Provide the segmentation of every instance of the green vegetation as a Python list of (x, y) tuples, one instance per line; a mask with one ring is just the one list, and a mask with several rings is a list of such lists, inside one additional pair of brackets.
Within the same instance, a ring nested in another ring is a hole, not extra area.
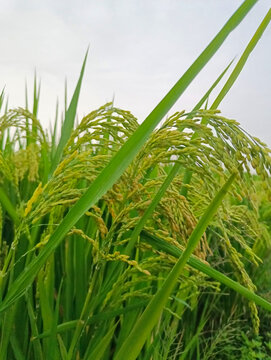
[[(4, 91), (0, 97), (2, 113), (0, 120), (0, 360), (45, 359), (146, 360), (243, 359), (271, 359), (271, 336), (269, 327), (271, 316), (270, 276), (271, 222), (271, 155), (267, 146), (241, 129), (237, 122), (223, 117), (217, 109), (235, 81), (271, 19), (271, 9), (266, 15), (212, 105), (208, 107), (208, 98), (229, 71), (230, 63), (190, 112), (177, 112), (160, 122), (187, 87), (257, 1), (246, 0), (197, 59), (140, 126), (130, 111), (122, 110), (109, 103), (85, 116), (78, 125), (74, 125), (78, 100), (87, 58), (86, 54), (78, 82), (69, 106), (60, 119), (57, 107), (55, 123), (49, 133), (45, 131), (38, 120), (39, 88), (35, 76), (33, 110), (29, 111), (26, 93), (26, 109), (6, 109)], [(63, 125), (58, 133), (59, 119)]]

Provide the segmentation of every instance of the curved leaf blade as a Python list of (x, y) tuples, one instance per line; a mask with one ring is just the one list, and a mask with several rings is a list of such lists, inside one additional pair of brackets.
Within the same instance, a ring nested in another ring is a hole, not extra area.
[(79, 98), (81, 87), (83, 77), (86, 63), (89, 49), (87, 51), (83, 63), (78, 81), (73, 95), (69, 106), (65, 114), (65, 117), (61, 131), (61, 136), (53, 159), (51, 168), (50, 172), (50, 176), (52, 175), (57, 166), (60, 161), (64, 148), (67, 142), (70, 137), (74, 124), (76, 113)]

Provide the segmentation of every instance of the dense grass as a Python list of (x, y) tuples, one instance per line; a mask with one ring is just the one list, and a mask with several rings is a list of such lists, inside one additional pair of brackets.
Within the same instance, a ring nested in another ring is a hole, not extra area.
[[(51, 132), (45, 131), (38, 120), (39, 87), (35, 79), (33, 108), (8, 110), (4, 105), (4, 93), (0, 100), (3, 114), (0, 119), (0, 175), (1, 229), (0, 326), (1, 332), (0, 359), (174, 359), (271, 359), (271, 340), (268, 328), (271, 310), (268, 282), (270, 275), (270, 177), (271, 163), (270, 150), (262, 142), (243, 131), (237, 122), (222, 117), (217, 108), (233, 84), (270, 21), (271, 11), (265, 17), (210, 108), (206, 104), (206, 100), (230, 68), (225, 69), (190, 113), (178, 112), (159, 123), (178, 98), (256, 1), (246, 0), (198, 58), (141, 125), (129, 111), (122, 110), (109, 103), (90, 113), (75, 127), (74, 122), (87, 55), (72, 99), (61, 119), (57, 116)], [(58, 120), (62, 120), (61, 133), (57, 129)]]

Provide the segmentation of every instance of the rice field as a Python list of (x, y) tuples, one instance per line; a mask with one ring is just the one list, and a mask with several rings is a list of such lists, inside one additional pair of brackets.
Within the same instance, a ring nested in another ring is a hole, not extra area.
[[(32, 105), (9, 110), (3, 90), (0, 99), (0, 360), (40, 360), (44, 359), (81, 360), (154, 360), (271, 359), (271, 294), (270, 290), (271, 266), (271, 150), (261, 141), (244, 131), (237, 121), (220, 113), (219, 106), (235, 82), (271, 19), (270, 9), (238, 60), (228, 64), (192, 110), (170, 113), (170, 109), (254, 5), (256, 0), (245, 0), (213, 40), (141, 124), (130, 111), (119, 108), (110, 102), (91, 112), (77, 123), (75, 119), (88, 53), (86, 53), (76, 88), (68, 107), (61, 113), (57, 107), (54, 122), (49, 130), (44, 129), (38, 119), (39, 85), (34, 78)], [(211, 93), (216, 95), (212, 105), (208, 101)], [(216, 86), (222, 83), (224, 87), (216, 94)]]

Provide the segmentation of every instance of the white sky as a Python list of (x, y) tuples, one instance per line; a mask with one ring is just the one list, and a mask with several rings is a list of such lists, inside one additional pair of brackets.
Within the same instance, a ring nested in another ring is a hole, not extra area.
[[(39, 118), (46, 127), (54, 117), (56, 98), (60, 97), (60, 105), (63, 109), (64, 86), (65, 76), (68, 80), (68, 94), (70, 98), (77, 80), (87, 46), (91, 45), (78, 107), (79, 118), (115, 97), (115, 105), (131, 111), (141, 122), (187, 69), (242, 2), (241, 0), (74, 0), (57, 1), (53, 0), (35, 0), (0, 0), (1, 9), (0, 14), (0, 89), (6, 86), (10, 107), (24, 106), (24, 89), (26, 79), (32, 92), (34, 68), (41, 81), (41, 101), (39, 111)], [(233, 88), (220, 106), (224, 116), (237, 119), (247, 131), (271, 145), (271, 117), (270, 113), (271, 93), (271, 26), (269, 25)], [(171, 111), (191, 109), (233, 57), (240, 56), (242, 52), (271, 5), (271, 0), (259, 0), (243, 22), (229, 37), (206, 67), (193, 82)]]

